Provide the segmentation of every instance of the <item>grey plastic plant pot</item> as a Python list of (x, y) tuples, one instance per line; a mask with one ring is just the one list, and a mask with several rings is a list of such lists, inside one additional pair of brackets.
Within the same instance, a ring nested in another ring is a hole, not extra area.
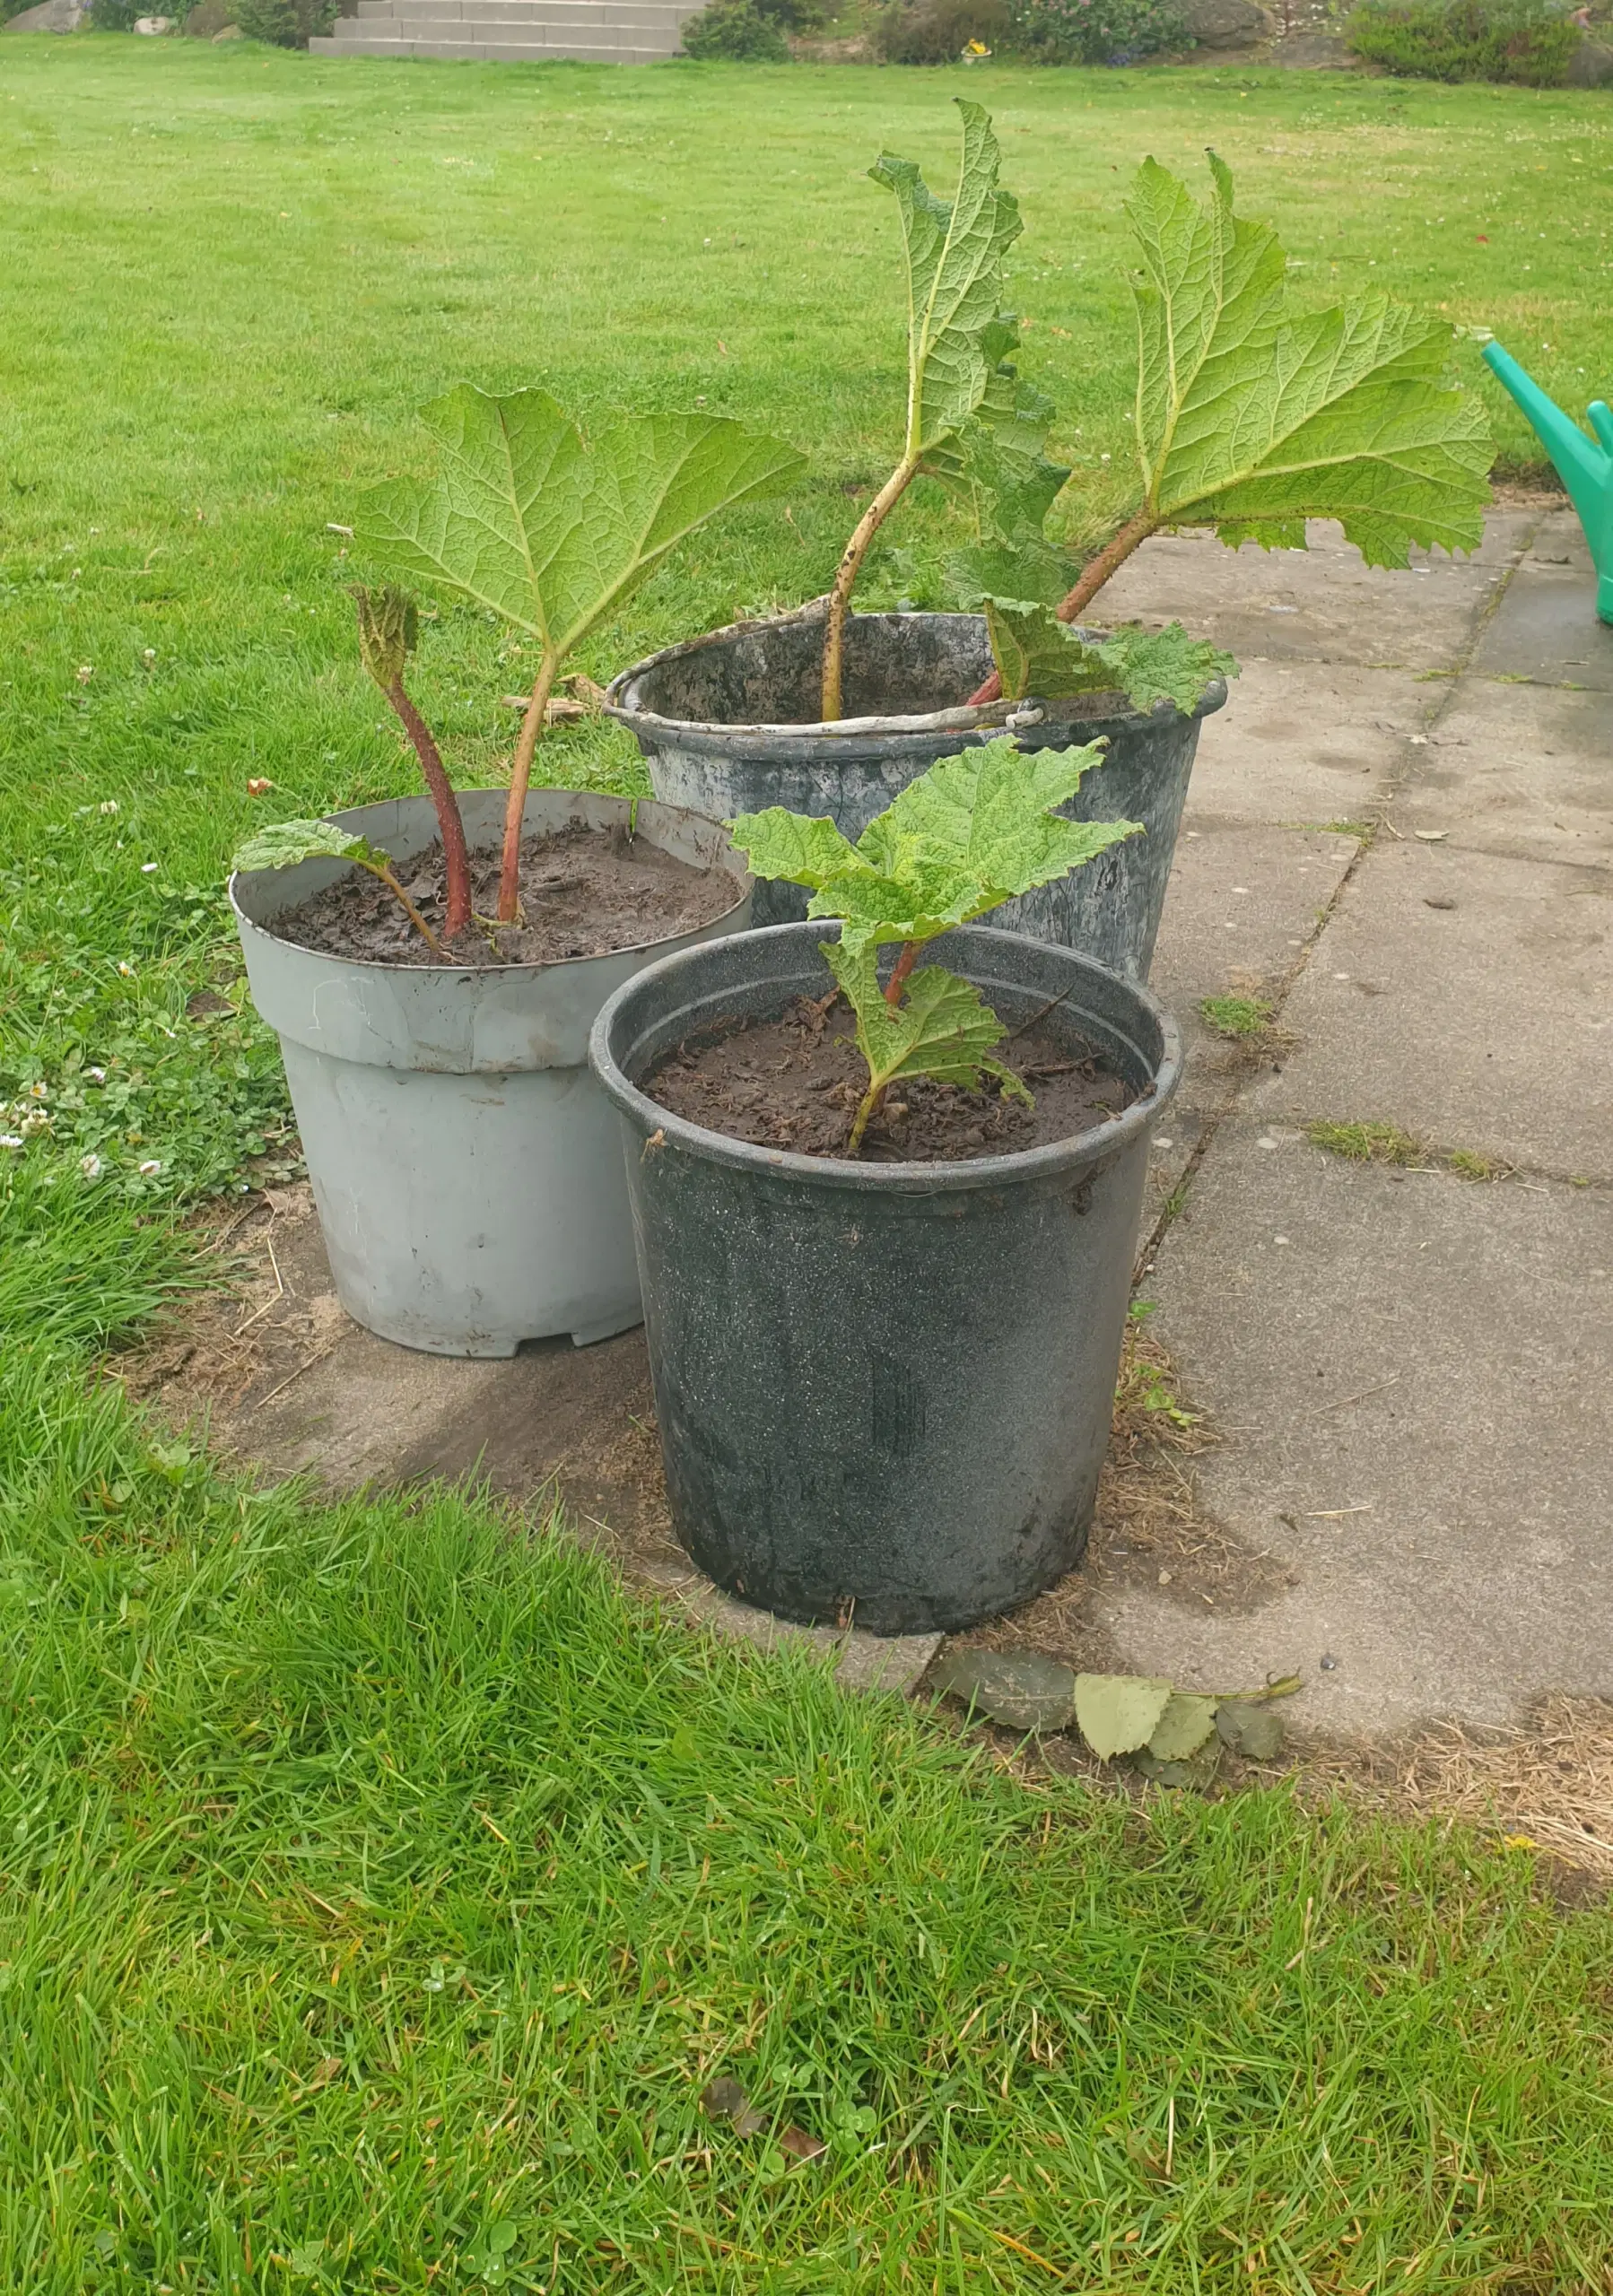
[[(1146, 829), (1060, 882), (1036, 889), (993, 912), (1001, 928), (1078, 948), (1135, 981), (1147, 978), (1202, 718), (1225, 704), (1225, 682), (1215, 680), (1190, 717), (1164, 700), (1150, 713), (1106, 714), (1086, 700), (999, 702), (980, 708), (944, 706), (976, 690), (993, 667), (983, 616), (956, 613), (886, 613), (853, 616), (847, 627), (844, 671), (845, 718), (836, 724), (815, 723), (824, 619), (821, 601), (789, 616), (737, 624), (658, 653), (616, 676), (606, 706), (639, 740), (657, 796), (725, 821), (771, 804), (831, 819), (853, 840), (905, 786), (938, 759), (1013, 731), (1023, 746), (1062, 748), (1107, 736), (1107, 757), (1063, 810), (1072, 819), (1138, 821)], [(798, 887), (758, 884), (753, 915), (757, 926), (804, 918), (807, 895)]]
[(1010, 1026), (1040, 1013), (1062, 1043), (1099, 1048), (1139, 1093), (1123, 1114), (1064, 1143), (970, 1162), (890, 1164), (811, 1158), (749, 1145), (676, 1118), (640, 1089), (659, 1059), (681, 1042), (737, 1020), (777, 1016), (795, 997), (828, 993), (819, 924), (757, 930), (660, 961), (614, 996), (594, 1025), (589, 1060), (622, 1115), (649, 1345), (674, 1530), (693, 1561), (736, 1596), (798, 1622), (854, 1622), (883, 1635), (962, 1629), (1025, 1603), (1078, 1561), (1086, 1544), (1111, 1421), (1152, 1130), (1178, 1083), (1181, 1046), (1173, 1022), (1147, 993), (1075, 952), (985, 927), (963, 927), (933, 944), (934, 957), (974, 983)]
[[(569, 1333), (580, 1345), (637, 1324), (641, 1311), (615, 1117), (586, 1065), (589, 1031), (603, 1003), (652, 957), (745, 927), (750, 883), (718, 825), (648, 800), (637, 804), (636, 834), (684, 861), (732, 874), (733, 902), (702, 930), (592, 959), (501, 968), (379, 965), (319, 954), (275, 936), (275, 919), (353, 865), (319, 858), (289, 870), (237, 874), (230, 885), (255, 1006), (278, 1035), (336, 1290), (349, 1315), (383, 1337), (427, 1352), (475, 1357), (511, 1356), (523, 1341)], [(371, 805), (329, 817), (402, 862), (423, 851), (438, 834), (431, 803), (423, 796)], [(527, 799), (526, 831), (626, 826), (634, 809), (622, 798), (541, 789)], [(496, 846), (501, 832), (504, 791), (463, 793), (460, 804), (471, 848)]]

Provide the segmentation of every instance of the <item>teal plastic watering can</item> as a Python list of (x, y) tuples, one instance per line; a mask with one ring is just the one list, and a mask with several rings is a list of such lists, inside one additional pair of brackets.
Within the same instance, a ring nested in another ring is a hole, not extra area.
[(1548, 397), (1513, 359), (1494, 341), (1483, 346), (1482, 357), (1526, 415), (1543, 442), (1579, 516), (1597, 573), (1596, 611), (1600, 620), (1613, 625), (1613, 411), (1601, 400), (1591, 402), (1587, 412), (1594, 440)]

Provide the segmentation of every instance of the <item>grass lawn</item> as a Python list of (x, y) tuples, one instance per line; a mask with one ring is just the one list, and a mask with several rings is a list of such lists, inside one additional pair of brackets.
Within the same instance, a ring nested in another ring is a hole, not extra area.
[[(796, 496), (729, 520), (660, 577), (579, 665), (602, 675), (654, 643), (826, 586), (858, 491), (892, 458), (901, 399), (894, 213), (861, 172), (885, 142), (949, 180), (958, 89), (991, 105), (1027, 218), (1014, 292), (1032, 321), (1024, 364), (1060, 402), (1074, 536), (1099, 535), (1120, 501), (1129, 336), (1120, 197), (1145, 152), (1188, 170), (1212, 143), (1322, 296), (1375, 283), (1489, 326), (1571, 406), (1613, 382), (1613, 110), (1606, 98), (1268, 73), (412, 66), (88, 36), (0, 46), (0, 1130), (49, 1115), (0, 1170), (0, 2288), (21, 2291), (763, 2290), (1600, 2291), (1613, 2287), (1613, 2019), (1608, 1914), (1543, 1904), (1528, 1852), (1297, 1808), (1286, 1793), (1132, 1811), (1063, 1786), (1031, 1792), (904, 1709), (848, 1703), (810, 1668), (716, 1649), (629, 1609), (562, 1540), (519, 1541), (472, 1493), (330, 1508), (225, 1481), (88, 1378), (95, 1355), (200, 1273), (176, 1223), (199, 1199), (293, 1157), (276, 1054), (247, 1008), (190, 1015), (196, 991), (239, 983), (221, 877), (246, 824), (414, 788), (415, 768), (356, 671), (343, 535), (360, 483), (423, 459), (413, 406), (449, 381), (545, 382), (586, 414), (705, 398), (813, 450)], [(418, 688), (460, 780), (501, 778), (527, 665), (499, 628), (455, 608), (426, 637)], [(920, 487), (870, 571), (866, 599), (933, 592), (949, 513)], [(809, 2166), (700, 2118), (696, 2093), (719, 2071), (830, 2143)], [(558, 733), (541, 768), (557, 781), (639, 787), (634, 753), (597, 723)], [(1503, 452), (1527, 461), (1528, 435), (1486, 378)]]

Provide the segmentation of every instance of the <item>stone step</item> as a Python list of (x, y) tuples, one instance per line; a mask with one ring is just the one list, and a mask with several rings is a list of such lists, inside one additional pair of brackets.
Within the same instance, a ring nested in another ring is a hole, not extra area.
[(353, 22), (351, 35), (310, 39), (310, 52), (340, 57), (373, 57), (405, 59), (540, 62), (567, 60), (617, 65), (641, 65), (664, 61), (672, 51), (665, 45), (621, 44), (599, 45), (562, 38), (551, 42), (501, 40), (482, 42), (370, 36), (370, 27)]
[(518, 36), (526, 26), (563, 24), (591, 31), (655, 27), (673, 30), (697, 9), (698, 0), (356, 0), (355, 19), (361, 22), (396, 25), (392, 37), (417, 36), (406, 28), (419, 20), (507, 27)]
[(632, 47), (670, 56), (679, 42), (676, 24), (640, 20), (605, 26), (545, 16), (512, 23), (422, 14), (405, 18), (343, 19), (334, 29), (334, 35), (345, 43), (355, 38), (409, 41), (435, 48), (447, 44), (482, 46), (489, 43), (547, 48), (571, 43), (591, 48)]

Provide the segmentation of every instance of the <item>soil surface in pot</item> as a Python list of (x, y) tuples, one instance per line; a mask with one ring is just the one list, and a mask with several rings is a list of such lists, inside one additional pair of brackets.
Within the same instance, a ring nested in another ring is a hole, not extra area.
[[(473, 922), (449, 950), (450, 959), (477, 969), (589, 958), (672, 938), (712, 922), (736, 904), (739, 882), (725, 871), (693, 867), (625, 830), (578, 827), (527, 838), (522, 844), (520, 891), (525, 926), (485, 928)], [(431, 966), (441, 962), (409, 921), (396, 896), (368, 870), (357, 869), (274, 921), (275, 936), (318, 952), (361, 961)], [(446, 872), (440, 841), (398, 869), (399, 881), (429, 923), (440, 932), (446, 908)], [(471, 852), (473, 909), (479, 918), (493, 917), (497, 906), (501, 854), (496, 848)]]
[[(844, 1157), (851, 1123), (867, 1083), (867, 1068), (856, 1048), (851, 1010), (839, 995), (826, 1006), (801, 997), (779, 1019), (745, 1024), (687, 1040), (655, 1069), (640, 1088), (675, 1116), (734, 1139), (811, 1156)], [(925, 1077), (897, 1081), (865, 1134), (860, 1158), (871, 1162), (964, 1161), (1033, 1149), (1072, 1137), (1126, 1109), (1137, 1094), (1095, 1056), (1080, 1057), (1049, 1032), (1032, 1028), (998, 1046), (995, 1056), (1019, 1075), (1034, 1100), (1030, 1109), (990, 1083), (978, 1094)]]

